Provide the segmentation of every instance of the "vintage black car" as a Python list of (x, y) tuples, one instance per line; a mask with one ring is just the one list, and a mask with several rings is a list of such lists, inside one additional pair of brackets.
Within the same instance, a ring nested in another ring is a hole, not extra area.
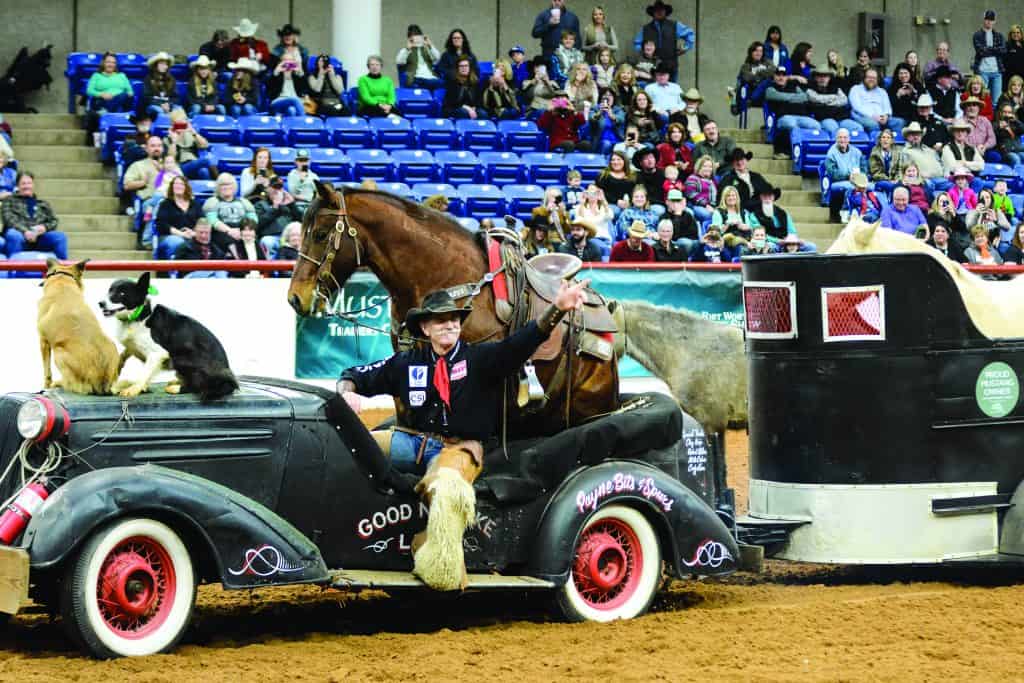
[[(4, 472), (26, 439), (36, 440), (0, 483), (0, 502), (19, 492), (18, 469), (47, 468), (50, 494), (12, 546), (0, 545), (0, 612), (14, 612), (27, 597), (60, 612), (69, 632), (86, 651), (98, 657), (144, 655), (172, 649), (188, 626), (198, 583), (219, 582), (229, 590), (292, 584), (318, 584), (343, 589), (426, 588), (411, 573), (410, 538), (425, 526), (427, 510), (413, 494), (379, 489), (358, 461), (358, 446), (369, 434), (334, 393), (290, 381), (243, 377), (241, 389), (228, 399), (204, 404), (191, 395), (169, 396), (158, 390), (132, 400), (62, 394), (9, 394), (0, 399), (0, 472)], [(716, 498), (704, 430), (667, 399), (643, 395), (633, 402), (634, 409), (546, 439), (500, 447), (488, 454), (484, 475), (477, 483), (477, 518), (463, 538), (471, 589), (535, 589), (552, 591), (568, 619), (602, 621), (636, 616), (646, 611), (665, 576), (725, 574), (735, 569), (739, 552), (727, 526), (708, 504)], [(674, 434), (663, 448), (643, 448), (652, 419)]]

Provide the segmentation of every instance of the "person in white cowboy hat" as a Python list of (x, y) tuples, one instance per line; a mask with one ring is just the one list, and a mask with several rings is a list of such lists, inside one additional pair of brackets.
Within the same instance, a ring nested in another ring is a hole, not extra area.
[(951, 176), (958, 167), (965, 167), (973, 173), (977, 173), (984, 169), (985, 162), (983, 151), (969, 144), (967, 138), (973, 127), (965, 119), (957, 119), (947, 127), (952, 138), (942, 149), (941, 156), (944, 173)]
[(598, 229), (591, 220), (584, 218), (576, 218), (571, 221), (569, 234), (567, 241), (560, 244), (557, 248), (558, 252), (574, 255), (586, 262), (598, 262), (602, 260), (601, 248), (591, 240), (597, 236)]
[(875, 222), (879, 220), (882, 208), (881, 203), (873, 191), (869, 190), (869, 180), (866, 175), (858, 171), (851, 174), (850, 179), (852, 187), (846, 194), (844, 208), (850, 217), (858, 216), (866, 222)]
[(201, 114), (217, 114), (224, 115), (226, 111), (224, 104), (220, 104), (215, 72), (216, 62), (212, 60), (206, 55), (201, 55), (189, 64), (190, 72), (186, 94), (185, 107), (191, 117)]
[(966, 121), (972, 128), (967, 137), (967, 143), (985, 152), (994, 148), (996, 144), (995, 133), (991, 121), (980, 113), (985, 102), (973, 95), (969, 95), (961, 103)]
[(703, 126), (710, 120), (708, 116), (699, 110), (705, 99), (696, 88), (691, 87), (683, 93), (682, 97), (684, 105), (682, 109), (669, 117), (670, 123), (674, 122), (682, 124), (687, 131), (689, 139), (695, 144), (704, 140)]
[(692, 28), (680, 22), (668, 19), (674, 8), (661, 0), (656, 0), (644, 10), (653, 19), (641, 28), (633, 41), (635, 51), (639, 54), (644, 43), (648, 41), (654, 41), (656, 61), (666, 63), (671, 67), (670, 80), (674, 82), (678, 80), (678, 61), (680, 56), (694, 47), (695, 33)]
[(244, 17), (237, 26), (233, 27), (238, 36), (230, 42), (229, 47), (231, 60), (237, 62), (243, 58), (251, 59), (261, 65), (261, 69), (266, 67), (271, 63), (272, 55), (266, 42), (255, 37), (259, 25)]
[(943, 170), (940, 156), (933, 148), (927, 147), (922, 144), (924, 129), (915, 121), (904, 127), (902, 131), (906, 143), (903, 149), (904, 168), (912, 165), (916, 166), (928, 192), (932, 194), (937, 191), (947, 190), (951, 184), (946, 178)]
[(955, 168), (950, 175), (954, 185), (949, 189), (948, 193), (958, 216), (964, 217), (977, 206), (978, 198), (976, 192), (969, 186), (975, 177), (967, 167), (962, 165)]
[(256, 77), (260, 70), (259, 63), (243, 56), (236, 62), (229, 62), (228, 67), (234, 72), (224, 91), (224, 103), (233, 117), (255, 114), (258, 103), (258, 88)]
[(160, 51), (149, 57), (147, 61), (149, 71), (143, 83), (143, 92), (139, 108), (149, 112), (155, 120), (161, 113), (168, 113), (175, 108), (180, 108), (175, 79), (169, 70), (174, 61), (173, 56), (166, 52)]
[(950, 138), (945, 121), (934, 112), (935, 102), (931, 95), (927, 92), (920, 95), (915, 104), (916, 112), (908, 123), (917, 122), (923, 131), (922, 142), (926, 146), (941, 152), (942, 146), (949, 142)]

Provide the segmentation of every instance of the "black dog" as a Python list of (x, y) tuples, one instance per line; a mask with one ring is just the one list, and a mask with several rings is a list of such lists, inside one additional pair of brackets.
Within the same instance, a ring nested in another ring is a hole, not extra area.
[(223, 398), (239, 388), (238, 382), (230, 368), (224, 348), (212, 332), (195, 320), (161, 305), (156, 305), (145, 323), (150, 329), (153, 340), (169, 352), (172, 365), (181, 381), (181, 391), (198, 394), (203, 402)]

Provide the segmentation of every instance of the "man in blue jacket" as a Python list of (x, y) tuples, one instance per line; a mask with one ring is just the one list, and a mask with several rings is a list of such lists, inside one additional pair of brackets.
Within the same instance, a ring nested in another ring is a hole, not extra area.
[(655, 42), (657, 61), (666, 63), (671, 67), (670, 78), (671, 82), (678, 82), (679, 56), (692, 49), (695, 42), (695, 33), (692, 28), (680, 22), (668, 19), (674, 8), (661, 0), (657, 0), (646, 8), (646, 12), (653, 20), (642, 27), (634, 39), (634, 48), (639, 54), (644, 43), (649, 40)]
[(532, 31), (532, 36), (541, 40), (542, 55), (546, 58), (550, 58), (561, 42), (561, 36), (564, 31), (570, 31), (576, 35), (576, 45), (582, 45), (579, 20), (575, 14), (565, 8), (565, 0), (551, 0), (551, 7), (543, 11), (536, 17)]

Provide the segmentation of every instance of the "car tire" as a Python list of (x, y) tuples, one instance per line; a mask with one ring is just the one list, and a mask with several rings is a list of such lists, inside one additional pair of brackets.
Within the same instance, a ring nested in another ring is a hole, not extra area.
[(183, 635), (190, 621), (196, 594), (196, 583), (190, 554), (178, 534), (164, 523), (149, 518), (129, 518), (116, 521), (94, 532), (68, 566), (61, 597), (61, 610), (66, 629), (87, 652), (99, 658), (151, 655), (171, 650)]
[(588, 519), (574, 550), (570, 574), (567, 581), (557, 592), (557, 602), (565, 617), (572, 621), (593, 621), (604, 622), (620, 619), (629, 619), (643, 614), (650, 606), (660, 586), (662, 571), (661, 551), (657, 536), (650, 522), (636, 509), (618, 505), (610, 505), (599, 510)]

